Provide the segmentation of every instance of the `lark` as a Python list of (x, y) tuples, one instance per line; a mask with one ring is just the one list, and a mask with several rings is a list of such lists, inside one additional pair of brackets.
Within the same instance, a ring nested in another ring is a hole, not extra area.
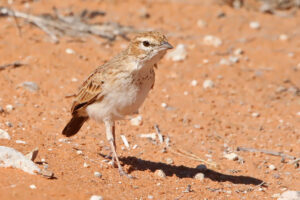
[(97, 122), (104, 123), (106, 130), (106, 137), (110, 145), (112, 153), (112, 161), (117, 164), (120, 175), (128, 175), (123, 170), (116, 152), (115, 133), (115, 121), (123, 119), (128, 115), (136, 114), (150, 91), (153, 87), (155, 80), (155, 74), (154, 69), (157, 65), (158, 61), (162, 59), (168, 49), (174, 48), (168, 42), (165, 36), (158, 32), (145, 32), (139, 34), (132, 40), (127, 48), (109, 61), (101, 66), (95, 69), (93, 73), (84, 81), (75, 97), (71, 110), (72, 117), (61, 133), (68, 137), (75, 135), (86, 121), (91, 118)]

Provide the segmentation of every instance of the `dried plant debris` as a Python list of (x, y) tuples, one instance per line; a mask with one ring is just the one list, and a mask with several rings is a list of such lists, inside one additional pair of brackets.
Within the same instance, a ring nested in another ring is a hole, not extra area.
[(35, 25), (41, 29), (50, 36), (53, 42), (59, 42), (59, 37), (63, 36), (80, 37), (88, 35), (93, 35), (101, 37), (113, 41), (118, 35), (126, 39), (127, 39), (126, 34), (133, 32), (138, 32), (131, 27), (123, 26), (117, 23), (113, 22), (108, 22), (100, 24), (92, 24), (87, 22), (87, 20), (99, 15), (103, 15), (106, 13), (94, 11), (90, 12), (86, 10), (77, 15), (73, 14), (68, 16), (64, 16), (60, 15), (56, 8), (54, 10), (54, 14), (43, 14), (38, 16), (25, 13), (14, 10), (4, 7), (0, 7), (0, 17), (9, 17), (22, 18), (31, 23)]
[(253, 10), (257, 10), (263, 12), (273, 13), (276, 10), (287, 10), (293, 8), (299, 8), (300, 6), (300, 1), (298, 0), (217, 0), (218, 3), (225, 4), (235, 8), (239, 8), (244, 7), (247, 9)]

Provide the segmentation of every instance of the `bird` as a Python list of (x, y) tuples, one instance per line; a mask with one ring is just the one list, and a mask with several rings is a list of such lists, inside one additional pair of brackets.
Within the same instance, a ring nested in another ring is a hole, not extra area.
[(109, 143), (111, 150), (113, 163), (116, 162), (120, 175), (124, 175), (132, 177), (123, 170), (116, 152), (115, 129), (115, 121), (125, 119), (126, 116), (136, 114), (152, 88), (153, 88), (155, 80), (155, 73), (154, 68), (157, 68), (157, 63), (161, 60), (168, 50), (174, 48), (162, 33), (154, 31), (138, 33), (130, 42), (127, 48), (107, 62), (94, 70), (83, 83), (75, 96), (71, 109), (72, 117), (61, 133), (68, 138), (76, 134), (88, 119), (94, 120), (98, 123), (104, 123), (106, 132), (106, 138)]

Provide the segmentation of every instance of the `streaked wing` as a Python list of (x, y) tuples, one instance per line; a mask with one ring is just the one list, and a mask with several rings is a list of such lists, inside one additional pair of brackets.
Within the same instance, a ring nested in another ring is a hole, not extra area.
[(75, 114), (80, 108), (85, 107), (90, 104), (96, 101), (100, 98), (101, 98), (101, 94), (103, 81), (99, 80), (100, 77), (96, 74), (101, 72), (96, 72), (91, 75), (83, 84), (80, 89), (73, 103), (71, 110), (72, 114)]

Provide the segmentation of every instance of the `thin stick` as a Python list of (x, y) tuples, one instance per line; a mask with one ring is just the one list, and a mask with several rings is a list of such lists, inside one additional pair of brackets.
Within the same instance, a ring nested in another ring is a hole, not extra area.
[(0, 70), (3, 70), (10, 67), (15, 68), (25, 65), (25, 64), (22, 63), (18, 61), (15, 61), (17, 62), (2, 65), (0, 65)]
[(177, 149), (173, 150), (172, 148), (168, 148), (168, 149), (170, 152), (175, 154), (178, 155), (194, 160), (202, 162), (215, 168), (219, 169), (219, 165), (218, 164), (213, 162), (209, 162), (205, 160), (204, 160), (192, 153), (190, 153), (184, 150), (181, 150)]
[(264, 153), (269, 155), (278, 156), (285, 158), (291, 159), (294, 160), (295, 158), (296, 157), (292, 156), (279, 152), (266, 150), (260, 149), (251, 148), (241, 147), (237, 147), (237, 151), (252, 152), (257, 152)]
[(159, 128), (157, 124), (155, 124), (154, 127), (158, 136), (160, 143), (163, 144), (163, 137)]

